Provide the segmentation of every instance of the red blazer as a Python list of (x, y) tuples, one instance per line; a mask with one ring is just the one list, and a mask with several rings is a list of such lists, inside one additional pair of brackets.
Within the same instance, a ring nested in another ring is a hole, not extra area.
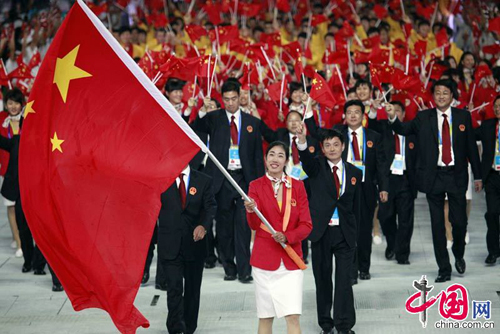
[[(260, 228), (261, 222), (256, 213), (247, 213), (247, 220), (251, 229), (256, 230), (255, 238), (250, 263), (253, 266), (265, 270), (273, 271), (278, 269), (282, 259), (287, 270), (296, 270), (300, 268), (292, 261), (280, 244), (276, 242), (268, 232)], [(312, 229), (312, 222), (309, 210), (309, 205), (305, 188), (303, 182), (292, 179), (292, 194), (290, 218), (287, 229), (284, 233), (288, 241), (297, 254), (302, 258), (302, 251), (301, 242), (308, 236)], [(271, 182), (265, 175), (249, 184), (249, 197), (255, 200), (257, 207), (260, 211), (267, 219), (276, 231), (283, 232), (283, 219), (286, 203), (286, 188), (283, 189), (282, 207), (281, 211), (275, 198)]]

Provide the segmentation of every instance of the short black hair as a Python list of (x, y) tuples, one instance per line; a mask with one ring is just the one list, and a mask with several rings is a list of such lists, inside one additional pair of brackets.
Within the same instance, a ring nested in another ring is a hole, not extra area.
[(303, 90), (304, 86), (302, 82), (298, 82), (292, 81), (294, 82), (290, 82), (289, 86), (289, 90), (290, 98), (294, 91), (299, 90)]
[(448, 88), (452, 94), (453, 98), (458, 99), (457, 85), (456, 82), (451, 79), (439, 79), (441, 80), (437, 80), (432, 87), (432, 92), (434, 95), (434, 92), (437, 86), (442, 86)]
[(405, 112), (405, 105), (400, 101), (392, 101), (389, 103), (393, 105), (397, 105), (403, 110), (401, 111)]
[(496, 102), (496, 101), (500, 99), (500, 95), (497, 95), (493, 101), (493, 106)]
[(373, 87), (370, 81), (363, 79), (358, 79), (354, 87), (355, 91), (358, 88), (363, 85), (367, 85), (371, 91), (372, 89), (373, 91)]
[(344, 105), (344, 112), (345, 114), (348, 108), (349, 107), (354, 105), (355, 106), (359, 106), (361, 110), (362, 113), (364, 113), (364, 106), (362, 102), (358, 99), (354, 99), (356, 100), (351, 100), (346, 102)]
[(321, 145), (322, 143), (323, 145), (324, 141), (337, 137), (340, 140), (343, 145), (345, 141), (343, 134), (337, 130), (333, 129), (329, 129), (321, 128), (319, 132)]
[(123, 28), (122, 26), (119, 30), (119, 35), (121, 36), (123, 33), (128, 32), (129, 32), (130, 34), (131, 30), (129, 27), (125, 26)]
[(351, 88), (347, 90), (346, 94), (347, 96), (352, 93), (356, 94), (356, 90), (355, 88)]
[(367, 34), (369, 37), (372, 34), (377, 33), (375, 34), (380, 34), (380, 29), (375, 27), (372, 27), (368, 29)]
[(165, 87), (165, 91), (169, 93), (176, 90), (183, 90), (184, 84), (185, 86), (185, 81), (175, 78), (169, 78), (166, 83)]
[(5, 94), (4, 99), (5, 103), (9, 100), (19, 103), (23, 106), (25, 105), (25, 97), (21, 90), (16, 87), (11, 90), (8, 90)]
[(297, 38), (302, 38), (307, 39), (307, 34), (304, 32), (302, 32), (298, 34)]
[(235, 81), (227, 79), (222, 86), (221, 91), (221, 95), (223, 95), (225, 93), (233, 91), (240, 95), (240, 85), (238, 81), (237, 80), (233, 80)]
[(303, 115), (297, 110), (292, 109), (291, 111), (290, 109), (286, 117), (286, 120), (288, 120), (289, 116), (294, 113), (295, 113), (300, 116), (301, 120), (303, 119)]
[[(271, 149), (278, 146), (283, 148), (285, 152), (285, 156), (287, 161), (289, 158), (290, 152), (289, 148), (287, 144), (281, 141), (275, 141), (271, 143), (270, 143), (266, 150), (265, 154), (266, 158)], [(286, 165), (285, 168), (286, 170)]]
[(419, 28), (424, 25), (426, 25), (430, 27), (430, 22), (428, 20), (424, 19), (423, 19), (419, 21), (417, 27)]

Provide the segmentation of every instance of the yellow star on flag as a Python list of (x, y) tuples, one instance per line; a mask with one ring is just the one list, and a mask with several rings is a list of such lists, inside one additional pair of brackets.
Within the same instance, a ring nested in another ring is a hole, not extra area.
[(54, 132), (54, 136), (55, 137), (51, 138), (52, 150), (52, 152), (56, 150), (61, 151), (59, 152), (63, 153), (61, 146), (61, 144), (65, 141), (63, 140), (58, 138), (56, 132)]
[(33, 108), (34, 100), (29, 102), (28, 102), (25, 107), (24, 116), (25, 120), (27, 116), (27, 115), (31, 113), (35, 113), (35, 110)]
[(66, 102), (69, 86), (70, 81), (76, 79), (88, 77), (91, 77), (92, 75), (81, 69), (75, 66), (76, 58), (79, 50), (80, 44), (71, 51), (66, 55), (62, 58), (57, 58), (56, 65), (53, 82), (57, 85), (62, 98), (64, 102)]
[(315, 79), (313, 79), (312, 83), (313, 85), (317, 84), (317, 80)]

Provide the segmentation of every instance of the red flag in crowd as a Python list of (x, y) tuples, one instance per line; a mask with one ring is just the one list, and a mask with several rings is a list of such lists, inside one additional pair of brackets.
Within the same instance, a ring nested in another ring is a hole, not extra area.
[(441, 28), (439, 32), (435, 35), (438, 48), (450, 43), (448, 35), (446, 31), (446, 28)]
[(490, 19), (488, 22), (488, 30), (494, 32), (495, 32), (498, 34), (500, 34), (500, 17), (495, 17), (497, 18)]
[(285, 13), (290, 12), (291, 8), (289, 1), (290, 0), (277, 0), (276, 3), (276, 5), (277, 9)]
[(30, 60), (27, 66), (30, 70), (41, 64), (41, 56), (38, 50), (33, 54), (33, 55)]
[(482, 78), (492, 75), (492, 72), (488, 66), (483, 64), (484, 65), (479, 65), (476, 69), (474, 73), (475, 82), (478, 86)]
[(35, 241), (62, 284), (75, 310), (99, 308), (108, 312), (121, 333), (133, 334), (139, 326), (149, 327), (148, 321), (133, 305), (142, 277), (148, 248), (161, 205), (160, 196), (175, 179), (203, 144), (165, 98), (130, 58), (108, 30), (84, 3), (80, 0), (75, 3), (57, 32), (43, 61), (27, 104), (19, 155), (19, 181), (24, 212)]
[(214, 2), (209, 0), (206, 3), (202, 8), (207, 14), (211, 23), (214, 25), (218, 25), (222, 23), (221, 14), (221, 8), (220, 4)]
[[(277, 103), (278, 103), (288, 95), (288, 83), (286, 79), (284, 83), (282, 83), (282, 80), (277, 81), (267, 87), (268, 93), (269, 96), (271, 100)], [(281, 89), (283, 84), (283, 93)]]
[(214, 42), (218, 41), (221, 45), (226, 42), (228, 41), (235, 40), (239, 38), (239, 30), (237, 26), (219, 26), (214, 29), (209, 31), (208, 35), (211, 41)]
[(18, 67), (7, 75), (11, 79), (17, 78), (18, 79), (24, 79), (33, 78), (31, 74), (31, 69), (24, 63), (23, 58), (21, 53), (16, 60), (17, 61)]
[(435, 5), (423, 7), (421, 3), (417, 1), (418, 2), (415, 2), (416, 11), (418, 15), (428, 20), (430, 20), (433, 14), (435, 9)]
[(427, 46), (427, 41), (425, 40), (418, 40), (420, 41), (415, 42), (414, 47), (415, 53), (418, 57), (420, 59), (425, 58), (426, 54)]
[(10, 87), (10, 81), (2, 59), (0, 59), (0, 86), (5, 86)]
[(330, 109), (334, 107), (336, 103), (335, 96), (334, 98), (333, 94), (324, 78), (317, 73), (315, 73), (310, 93), (310, 97), (320, 104)]
[(203, 27), (199, 25), (191, 24), (185, 26), (185, 29), (190, 38), (193, 43), (197, 40), (201, 38), (202, 36), (206, 36), (207, 34), (207, 30)]
[(325, 15), (321, 14), (316, 14), (312, 16), (311, 22), (311, 26), (314, 27), (315, 27), (320, 24), (326, 22), (330, 21), (329, 20)]
[(383, 6), (378, 4), (376, 4), (373, 9), (374, 12), (378, 19), (381, 20), (385, 18), (388, 14), (388, 10)]
[(238, 8), (237, 10), (239, 15), (241, 15), (249, 17), (254, 17), (258, 15), (262, 7), (262, 4), (257, 2), (250, 3), (246, 3), (246, 2), (241, 1), (239, 2), (238, 3)]

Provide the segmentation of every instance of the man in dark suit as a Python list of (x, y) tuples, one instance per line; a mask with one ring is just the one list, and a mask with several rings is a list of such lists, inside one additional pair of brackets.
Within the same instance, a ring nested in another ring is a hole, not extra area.
[(482, 155), (481, 168), (486, 196), (486, 201), (487, 209), (485, 216), (487, 227), (487, 233), (486, 238), (488, 255), (484, 263), (492, 265), (496, 263), (497, 259), (500, 255), (499, 239), (500, 235), (500, 223), (499, 219), (500, 211), (500, 158), (499, 135), (500, 103), (500, 95), (495, 98), (493, 107), (496, 118), (483, 121), (480, 127), (476, 129), (476, 137), (482, 141)]
[[(211, 151), (217, 159), (244, 191), (248, 190), (249, 183), (264, 174), (262, 143), (260, 127), (260, 120), (241, 111), (239, 105), (239, 83), (229, 80), (223, 84), (221, 91), (225, 108), (213, 111), (207, 113), (200, 111), (194, 123), (194, 130), (208, 133), (210, 137), (209, 146)], [(248, 283), (252, 281), (250, 260), (250, 245), (251, 233), (246, 220), (246, 214), (242, 198), (213, 162), (208, 160), (204, 171), (213, 177), (213, 185), (217, 203), (216, 230), (220, 253), (219, 255), (225, 271), (224, 280), (233, 280), (237, 278), (243, 283)], [(236, 256), (236, 265), (233, 261)]]
[(192, 334), (196, 330), (199, 310), (201, 284), (205, 258), (207, 254), (206, 233), (211, 226), (216, 210), (216, 204), (212, 189), (212, 181), (210, 177), (187, 166), (176, 180), (161, 196), (162, 205), (159, 216), (158, 235), (158, 257), (164, 272), (166, 285), (168, 314), (167, 319), (167, 328), (169, 333), (187, 333)]
[[(343, 134), (346, 142), (342, 157), (343, 160), (349, 162), (357, 167), (363, 172), (361, 206), (362, 207), (359, 225), (357, 244), (357, 260), (352, 268), (351, 277), (353, 284), (357, 284), (358, 272), (359, 270), (359, 278), (363, 280), (367, 280), (371, 278), (370, 272), (372, 243), (372, 236), (374, 212), (379, 198), (381, 202), (386, 202), (388, 198), (388, 171), (383, 143), (381, 136), (376, 132), (372, 130), (363, 128), (362, 124), (365, 107), (360, 100), (350, 100), (344, 106), (344, 111), (347, 125), (338, 125), (333, 127)], [(306, 123), (313, 136), (317, 136), (317, 126), (311, 117), (306, 116)]]
[[(275, 131), (274, 131), (266, 125), (264, 121), (261, 121), (261, 129), (262, 135), (266, 142), (271, 143), (275, 141), (281, 141), (288, 145), (290, 149), (290, 158), (285, 170), (288, 175), (297, 180), (303, 180), (308, 197), (309, 198), (311, 194), (310, 185), (306, 174), (303, 170), (299, 155), (297, 143), (298, 143), (298, 132), (301, 128), (303, 116), (298, 111), (292, 110), (287, 114), (285, 121), (286, 123), (286, 128), (279, 128)], [(310, 136), (306, 136), (306, 139), (308, 150), (315, 155), (320, 151), (317, 140)], [(307, 239), (302, 242), (303, 257), (306, 264), (308, 263), (309, 248)]]
[[(324, 156), (314, 156), (307, 148), (305, 126), (299, 135), (298, 149), (304, 169), (309, 177), (311, 188), (310, 206), (313, 228), (309, 238), (311, 242), (313, 272), (315, 277), (317, 310), (318, 322), (324, 334), (332, 334), (334, 326), (340, 334), (354, 333), (351, 329), (355, 324), (355, 313), (352, 286), (350, 276), (351, 268), (354, 263), (358, 225), (360, 215), (362, 172), (342, 158), (342, 153), (345, 147), (343, 135), (335, 130), (322, 130), (322, 151)], [(333, 293), (332, 272), (332, 255), (335, 256), (335, 290)], [(331, 315), (333, 303), (333, 319)]]
[(397, 133), (406, 136), (414, 134), (417, 138), (418, 154), (416, 181), (419, 190), (426, 193), (430, 211), (434, 251), (439, 270), (436, 282), (444, 282), (451, 279), (451, 266), (447, 249), (444, 220), (444, 205), (445, 195), (448, 196), (450, 217), (454, 242), (452, 248), (455, 259), (455, 267), (458, 273), (463, 274), (466, 268), (464, 257), (465, 247), (465, 236), (467, 228), (466, 200), (465, 196), (468, 184), (468, 163), (470, 162), (474, 176), (475, 189), (478, 193), (482, 188), (480, 160), (474, 134), (470, 113), (467, 111), (451, 107), (453, 97), (457, 98), (455, 83), (450, 80), (438, 80), (432, 88), (436, 108), (420, 111), (411, 122), (403, 123), (397, 119), (394, 108), (390, 105), (385, 106), (393, 130)]
[[(387, 247), (385, 253), (385, 257), (389, 260), (396, 258), (398, 264), (406, 265), (410, 264), (409, 260), (410, 246), (414, 223), (414, 201), (417, 195), (417, 187), (415, 181), (417, 152), (415, 144), (417, 138), (413, 135), (405, 137), (397, 134), (392, 130), (387, 120), (376, 120), (376, 113), (370, 113), (369, 128), (374, 130), (380, 134), (384, 143), (385, 154), (389, 163), (386, 165), (389, 170), (389, 194), (388, 201), (379, 205), (378, 217), (387, 242)], [(391, 102), (399, 121), (403, 122), (405, 115), (405, 106), (399, 101)]]

